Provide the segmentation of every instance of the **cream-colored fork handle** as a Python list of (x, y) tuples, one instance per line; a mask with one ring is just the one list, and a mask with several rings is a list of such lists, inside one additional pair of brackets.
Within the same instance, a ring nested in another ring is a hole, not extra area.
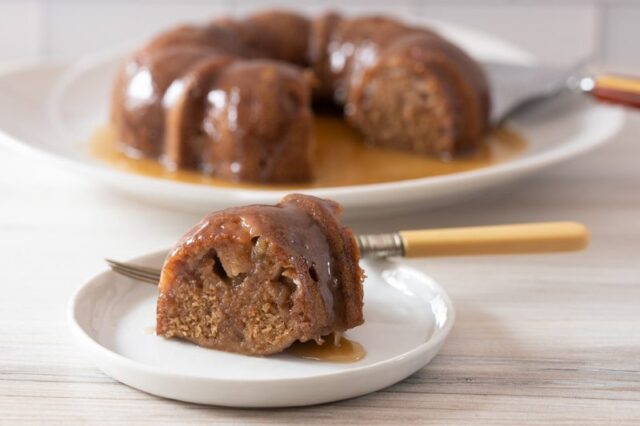
[(589, 231), (584, 225), (574, 222), (550, 222), (546, 223), (537, 223), (490, 226), (401, 231), (398, 233), (402, 242), (404, 257), (421, 257), (471, 255), (514, 254), (560, 252), (575, 251), (583, 249), (589, 244)]

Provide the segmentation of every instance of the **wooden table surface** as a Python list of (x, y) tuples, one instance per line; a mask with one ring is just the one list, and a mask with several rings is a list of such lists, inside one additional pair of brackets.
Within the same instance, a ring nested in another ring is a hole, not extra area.
[(0, 422), (73, 423), (142, 422), (314, 423), (467, 424), (640, 424), (640, 116), (630, 116), (624, 131), (608, 146), (475, 201), (420, 215), (352, 224), (359, 231), (389, 230), (396, 228), (450, 226), (571, 219), (584, 222), (592, 229), (593, 241), (588, 251), (576, 254), (424, 260), (410, 262), (427, 271), (448, 290), (458, 311), (457, 323), (439, 355), (427, 367), (402, 382), (377, 393), (332, 404), (295, 409), (245, 410), (199, 406), (157, 398), (120, 384), (98, 371), (71, 339), (66, 322), (67, 302), (73, 290), (104, 267), (102, 258), (107, 255), (123, 259), (171, 245), (198, 218), (182, 213), (161, 210), (98, 188), (81, 177), (0, 149)]

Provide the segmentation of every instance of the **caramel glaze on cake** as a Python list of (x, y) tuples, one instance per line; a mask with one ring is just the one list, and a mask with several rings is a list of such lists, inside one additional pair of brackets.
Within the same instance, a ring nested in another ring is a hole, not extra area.
[(161, 34), (140, 49), (122, 67), (113, 89), (112, 120), (117, 130), (121, 150), (131, 156), (159, 159), (169, 169), (188, 168), (228, 180), (264, 183), (307, 182), (313, 178), (312, 104), (334, 103), (342, 108), (347, 119), (371, 144), (441, 157), (448, 157), (479, 146), (488, 127), (489, 98), (486, 79), (479, 65), (457, 47), (427, 29), (409, 26), (392, 19), (381, 17), (345, 18), (333, 12), (311, 20), (291, 13), (274, 11), (261, 13), (242, 20), (220, 19), (201, 26), (183, 26)]
[(353, 233), (339, 222), (340, 206), (334, 202), (307, 196), (294, 194), (284, 197), (277, 206), (257, 205), (228, 209), (208, 215), (184, 236), (166, 260), (162, 270), (157, 307), (157, 334), (169, 338), (181, 338), (205, 347), (253, 355), (264, 355), (280, 352), (296, 341), (322, 341), (322, 337), (335, 332), (341, 332), (363, 323), (363, 273), (358, 265), (359, 253)]

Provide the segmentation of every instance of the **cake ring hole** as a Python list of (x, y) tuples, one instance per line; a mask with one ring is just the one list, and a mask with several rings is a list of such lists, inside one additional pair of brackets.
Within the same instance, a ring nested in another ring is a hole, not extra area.
[(257, 245), (260, 238), (260, 236), (255, 236), (251, 238), (251, 242), (253, 246), (256, 246)]

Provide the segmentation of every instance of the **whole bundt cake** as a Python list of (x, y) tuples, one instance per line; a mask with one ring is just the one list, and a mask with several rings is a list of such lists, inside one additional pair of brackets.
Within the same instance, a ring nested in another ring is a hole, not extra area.
[(117, 131), (120, 150), (129, 156), (159, 159), (168, 169), (188, 168), (228, 180), (267, 183), (302, 182), (312, 180), (314, 144), (312, 130), (312, 104), (334, 103), (343, 108), (346, 120), (359, 131), (370, 144), (442, 157), (449, 157), (479, 146), (488, 127), (489, 98), (486, 79), (480, 66), (460, 49), (428, 29), (413, 27), (385, 17), (346, 18), (332, 12), (313, 20), (291, 13), (274, 11), (258, 14), (243, 20), (220, 19), (201, 26), (183, 26), (161, 34), (137, 51), (123, 66), (116, 79), (112, 102), (112, 121)]

